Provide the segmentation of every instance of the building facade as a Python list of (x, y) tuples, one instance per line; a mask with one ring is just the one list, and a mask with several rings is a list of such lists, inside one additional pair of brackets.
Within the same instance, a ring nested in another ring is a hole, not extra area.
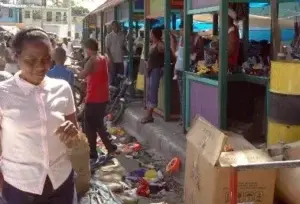
[(14, 26), (22, 20), (20, 15), (21, 11), (20, 8), (12, 7), (7, 6), (9, 5), (2, 5), (4, 6), (0, 6), (0, 25), (5, 26)]

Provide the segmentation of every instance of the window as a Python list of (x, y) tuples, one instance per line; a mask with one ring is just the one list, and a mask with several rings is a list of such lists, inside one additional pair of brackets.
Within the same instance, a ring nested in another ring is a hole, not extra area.
[(66, 23), (67, 21), (67, 15), (65, 11), (63, 17), (63, 22)]
[(25, 18), (28, 18), (26, 19), (30, 18), (31, 14), (31, 12), (29, 11), (25, 11)]
[(61, 22), (61, 18), (62, 18), (61, 12), (56, 12), (56, 22)]
[(75, 17), (73, 17), (73, 21), (72, 19), (73, 23), (77, 23), (77, 18)]
[(47, 15), (46, 20), (49, 22), (53, 21), (52, 20), (52, 12), (47, 12)]
[(39, 10), (35, 10), (32, 12), (32, 16), (33, 20), (40, 20), (41, 18), (41, 11)]
[(9, 18), (12, 18), (13, 16), (13, 9), (9, 8), (8, 15)]

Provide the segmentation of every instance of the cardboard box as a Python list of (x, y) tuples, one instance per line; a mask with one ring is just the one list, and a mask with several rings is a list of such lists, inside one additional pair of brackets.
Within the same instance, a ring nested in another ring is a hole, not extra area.
[[(292, 168), (290, 169), (280, 169), (277, 176), (276, 185), (276, 191), (278, 195), (282, 200), (288, 204), (299, 204), (300, 202), (300, 168)], [(299, 160), (300, 158), (300, 142), (296, 142), (284, 145), (284, 157), (289, 159), (290, 160)]]
[[(227, 166), (232, 164), (241, 162), (246, 163), (267, 162), (272, 160), (264, 151), (253, 149), (253, 146), (240, 136), (233, 136), (229, 137), (203, 119), (197, 118), (187, 136), (187, 143), (185, 176), (184, 203), (187, 204), (229, 204), (229, 192), (230, 168), (224, 167), (220, 166), (219, 159), (223, 166)], [(238, 202), (243, 203), (249, 202), (255, 204), (272, 204), (273, 202), (276, 174), (276, 170), (247, 170), (238, 173), (238, 191), (239, 195)], [(231, 152), (222, 153), (224, 146), (228, 141), (235, 151)], [(248, 150), (236, 151), (247, 147)]]

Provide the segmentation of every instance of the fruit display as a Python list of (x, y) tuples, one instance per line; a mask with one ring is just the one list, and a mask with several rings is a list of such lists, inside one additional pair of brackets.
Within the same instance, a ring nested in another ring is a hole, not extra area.
[(218, 63), (216, 63), (211, 66), (205, 66), (205, 65), (204, 61), (199, 61), (197, 65), (197, 75), (211, 74), (215, 74), (218, 73), (219, 69), (219, 67)]

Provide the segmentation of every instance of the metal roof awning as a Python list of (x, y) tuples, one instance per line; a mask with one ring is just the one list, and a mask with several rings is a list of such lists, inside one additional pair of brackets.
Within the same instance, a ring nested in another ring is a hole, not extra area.
[(105, 10), (105, 9), (113, 7), (118, 5), (125, 1), (126, 0), (108, 0), (105, 2), (96, 9), (95, 10), (91, 12), (91, 14)]

